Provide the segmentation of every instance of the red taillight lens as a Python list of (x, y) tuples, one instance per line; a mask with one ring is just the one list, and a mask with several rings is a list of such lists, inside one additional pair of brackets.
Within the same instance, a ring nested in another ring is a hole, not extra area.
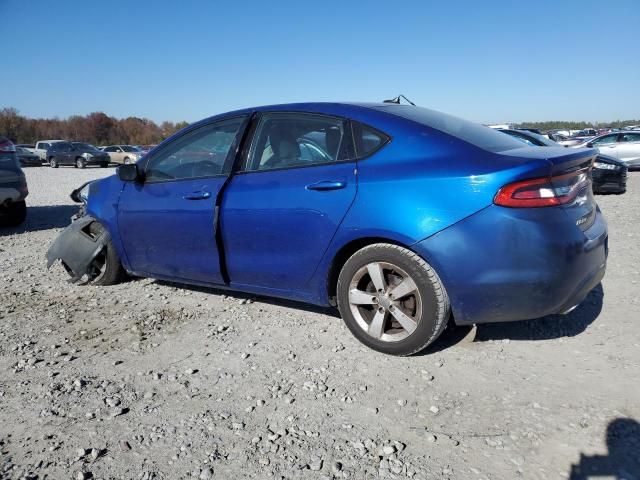
[(524, 180), (505, 185), (499, 190), (494, 199), (494, 204), (506, 207), (519, 208), (544, 207), (562, 205), (572, 202), (578, 194), (590, 181), (589, 168), (557, 176)]
[(14, 145), (11, 141), (7, 140), (0, 140), (0, 153), (12, 153), (16, 152), (15, 146)]

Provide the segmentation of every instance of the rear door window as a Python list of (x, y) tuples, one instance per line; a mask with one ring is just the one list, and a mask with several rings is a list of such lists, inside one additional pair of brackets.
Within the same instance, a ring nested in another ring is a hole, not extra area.
[(623, 134), (621, 139), (620, 142), (626, 142), (624, 143), (633, 142), (640, 142), (640, 133), (631, 133), (629, 134)]
[(352, 159), (355, 155), (347, 122), (341, 118), (309, 113), (267, 113), (262, 116), (258, 125), (245, 171), (255, 171), (308, 166), (331, 163)]

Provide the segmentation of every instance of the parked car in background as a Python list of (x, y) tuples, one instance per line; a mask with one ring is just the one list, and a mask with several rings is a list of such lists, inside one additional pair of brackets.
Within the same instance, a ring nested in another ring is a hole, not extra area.
[(63, 140), (43, 140), (36, 142), (33, 152), (34, 153), (39, 156), (42, 161), (47, 161), (47, 152), (50, 147), (55, 143), (65, 141)]
[[(592, 187), (594, 193), (626, 193), (627, 169), (626, 165), (614, 158), (603, 155), (599, 153), (595, 159), (592, 174)], [(557, 143), (542, 135), (538, 135), (529, 131), (500, 129), (500, 131), (520, 140), (527, 145), (545, 147), (558, 147)]]
[(39, 156), (34, 153), (26, 148), (16, 146), (16, 154), (18, 157), (20, 163), (22, 167), (29, 166), (42, 166), (43, 163)]
[(47, 157), (49, 164), (52, 168), (57, 168), (61, 165), (72, 165), (78, 168), (84, 168), (89, 165), (98, 165), (104, 168), (108, 166), (110, 160), (108, 154), (99, 150), (93, 145), (81, 142), (70, 142), (65, 141), (54, 143), (47, 153)]
[(112, 145), (104, 148), (103, 151), (108, 154), (112, 163), (125, 164), (134, 163), (143, 156), (145, 152), (135, 146), (129, 145)]
[(33, 153), (35, 146), (34, 144), (15, 144), (16, 148), (21, 147), (19, 148), (23, 148)]
[(609, 193), (622, 194), (626, 192), (627, 175), (628, 169), (627, 165), (620, 161), (612, 157), (599, 153), (594, 162), (594, 167), (592, 171), (593, 192), (598, 194)]
[(391, 104), (308, 103), (252, 108), (211, 117), (181, 130), (136, 164), (119, 166), (117, 175), (82, 185), (72, 196), (85, 204), (79, 217), (57, 237), (47, 254), (48, 265), (61, 258), (73, 280), (103, 285), (118, 282), (124, 273), (288, 298), (324, 306), (336, 305), (350, 331), (368, 347), (393, 355), (408, 355), (423, 349), (438, 337), (451, 318), (459, 324), (531, 319), (572, 310), (604, 276), (607, 252), (607, 227), (591, 193), (591, 167), (596, 151), (530, 147), (502, 133), (446, 114), (414, 106)]
[(22, 171), (13, 143), (5, 137), (0, 137), (0, 227), (13, 227), (22, 224), (26, 218), (27, 213), (27, 209), (25, 200), (28, 194), (28, 189), (24, 173)]
[(594, 137), (599, 133), (593, 128), (586, 128), (576, 133), (573, 137)]
[(576, 148), (585, 147), (596, 148), (601, 153), (614, 158), (626, 164), (629, 170), (640, 170), (640, 132), (630, 131), (620, 131), (620, 132), (605, 134), (572, 146)]

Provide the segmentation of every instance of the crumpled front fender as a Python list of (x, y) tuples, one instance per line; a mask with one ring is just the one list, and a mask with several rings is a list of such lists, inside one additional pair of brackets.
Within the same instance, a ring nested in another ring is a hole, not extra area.
[(89, 231), (90, 224), (97, 221), (94, 217), (88, 216), (83, 216), (73, 222), (61, 232), (51, 245), (46, 254), (48, 269), (57, 259), (61, 260), (70, 271), (72, 275), (71, 282), (76, 282), (82, 278), (88, 271), (89, 267), (98, 254), (105, 248), (109, 240), (109, 232), (105, 229), (101, 229), (100, 233), (96, 235), (92, 235)]

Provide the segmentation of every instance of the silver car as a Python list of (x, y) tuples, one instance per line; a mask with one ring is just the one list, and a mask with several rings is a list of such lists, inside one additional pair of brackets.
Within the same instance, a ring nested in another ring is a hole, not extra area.
[(602, 154), (613, 157), (626, 164), (630, 170), (636, 170), (640, 169), (640, 132), (632, 131), (617, 132), (604, 134), (576, 145), (572, 145), (571, 148), (588, 147), (592, 147), (597, 149)]
[(102, 151), (108, 154), (112, 163), (125, 164), (134, 163), (142, 157), (146, 153), (134, 146), (128, 145), (111, 145), (113, 146), (108, 146), (102, 149)]

